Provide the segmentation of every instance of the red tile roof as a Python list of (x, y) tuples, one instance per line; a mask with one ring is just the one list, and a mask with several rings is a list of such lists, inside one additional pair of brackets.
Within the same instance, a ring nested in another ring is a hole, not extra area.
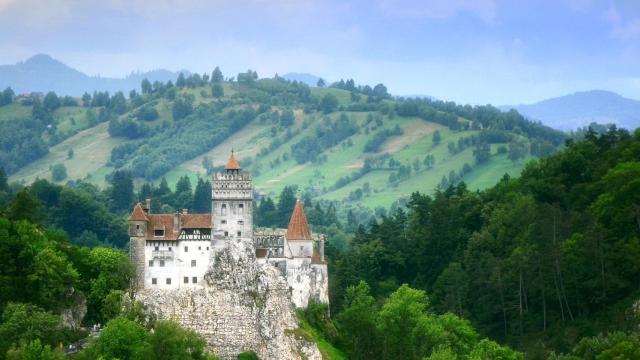
[(211, 214), (186, 214), (182, 216), (182, 228), (211, 228)]
[(235, 158), (233, 152), (232, 153), (225, 167), (225, 170), (239, 170), (240, 168), (240, 166), (238, 162)]
[(138, 202), (134, 207), (134, 208), (128, 220), (131, 221), (149, 221), (144, 211), (140, 202)]
[(286, 236), (288, 240), (312, 240), (311, 233), (304, 211), (302, 204), (298, 199), (293, 211), (288, 227)]
[[(147, 240), (155, 240), (176, 241), (183, 228), (211, 228), (211, 214), (148, 214), (149, 224), (147, 230)], [(179, 215), (181, 227), (174, 230), (174, 217)], [(155, 236), (155, 229), (164, 229), (164, 236)]]

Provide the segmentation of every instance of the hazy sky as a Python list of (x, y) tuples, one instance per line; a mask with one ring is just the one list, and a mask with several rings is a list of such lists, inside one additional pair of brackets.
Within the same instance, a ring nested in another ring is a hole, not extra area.
[(307, 72), (332, 80), (350, 77), (363, 84), (385, 83), (393, 94), (425, 94), (466, 103), (510, 104), (532, 102), (545, 98), (588, 89), (607, 89), (640, 100), (640, 0), (447, 0), (399, 1), (385, 0), (357, 1), (201, 0), (0, 0), (0, 64), (15, 63), (37, 53), (46, 53), (88, 74), (121, 77), (132, 71), (162, 68), (209, 72), (218, 64), (228, 77), (249, 69), (255, 69), (261, 77), (290, 72)]

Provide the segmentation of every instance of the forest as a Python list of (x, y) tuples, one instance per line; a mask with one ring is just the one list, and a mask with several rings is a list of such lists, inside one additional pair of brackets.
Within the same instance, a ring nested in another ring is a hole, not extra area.
[[(581, 141), (567, 140), (565, 150), (528, 164), (519, 178), (504, 177), (496, 186), (483, 191), (469, 191), (463, 182), (439, 188), (433, 196), (414, 193), (405, 209), (400, 207), (362, 223), (351, 212), (345, 221), (338, 220), (336, 204), (303, 199), (313, 230), (328, 235), (331, 309), (318, 304), (299, 314), (302, 323), (310, 326), (300, 332), (329, 343), (335, 358), (374, 359), (599, 359), (638, 358), (640, 349), (638, 294), (640, 237), (640, 130), (633, 133), (612, 127), (602, 134), (589, 129)], [(86, 298), (87, 314), (82, 325), (107, 324), (101, 335), (76, 357), (81, 359), (101, 356), (135, 359), (153, 355), (154, 343), (173, 337), (175, 354), (186, 353), (194, 359), (207, 357), (201, 337), (174, 324), (146, 319), (140, 305), (125, 299), (132, 272), (126, 253), (127, 241), (124, 219), (134, 201), (153, 195), (155, 207), (206, 207), (209, 184), (200, 178), (193, 191), (189, 177), (182, 178), (173, 192), (164, 181), (158, 188), (147, 183), (136, 193), (130, 172), (115, 172), (109, 189), (102, 190), (82, 182), (61, 186), (41, 180), (29, 186), (8, 183), (6, 173), (0, 172), (1, 235), (0, 244), (2, 291), (0, 333), (7, 334), (0, 345), (0, 358), (59, 358), (57, 344), (87, 337), (83, 329), (62, 321), (61, 314), (81, 298)], [(286, 187), (275, 202), (269, 196), (256, 204), (256, 225), (284, 227), (298, 193), (294, 187)]]

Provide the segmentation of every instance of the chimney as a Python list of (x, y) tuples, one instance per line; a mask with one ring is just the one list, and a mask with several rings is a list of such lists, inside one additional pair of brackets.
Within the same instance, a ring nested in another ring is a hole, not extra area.
[(178, 233), (180, 232), (181, 224), (181, 216), (182, 216), (179, 212), (175, 212), (177, 213), (174, 213), (174, 222), (173, 231), (174, 233)]
[(151, 212), (151, 200), (150, 198), (146, 198), (145, 201), (145, 207), (143, 209), (145, 212), (145, 214), (150, 214)]
[(184, 208), (186, 209), (182, 209), (182, 215), (188, 215), (188, 209)]

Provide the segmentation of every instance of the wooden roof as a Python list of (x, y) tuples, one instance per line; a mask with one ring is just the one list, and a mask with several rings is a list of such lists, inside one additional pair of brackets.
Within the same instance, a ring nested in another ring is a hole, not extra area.
[(286, 236), (288, 240), (312, 240), (311, 232), (306, 218), (302, 204), (298, 199), (293, 211), (288, 227)]

